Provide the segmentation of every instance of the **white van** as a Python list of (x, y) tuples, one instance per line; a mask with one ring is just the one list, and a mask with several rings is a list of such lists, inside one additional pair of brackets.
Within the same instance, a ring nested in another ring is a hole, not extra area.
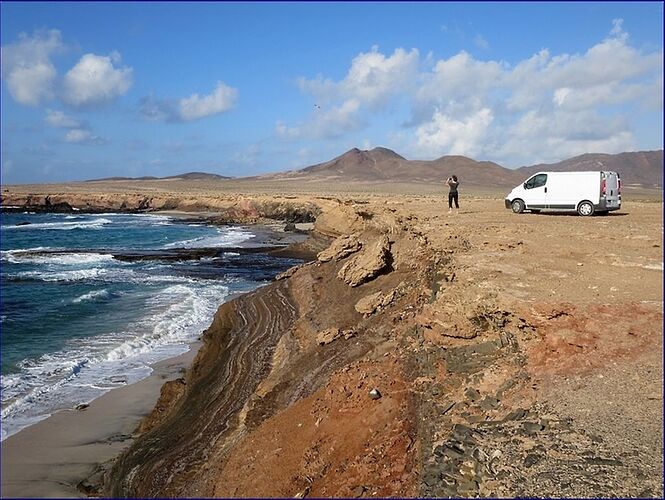
[(601, 171), (581, 171), (579, 172), (539, 172), (530, 177), (522, 184), (514, 188), (505, 199), (505, 206), (512, 209), (516, 213), (522, 213), (525, 209), (535, 213), (542, 210), (565, 211), (575, 211), (582, 216), (589, 216), (595, 213), (604, 215), (611, 211), (621, 209), (621, 183), (619, 174), (615, 172)]

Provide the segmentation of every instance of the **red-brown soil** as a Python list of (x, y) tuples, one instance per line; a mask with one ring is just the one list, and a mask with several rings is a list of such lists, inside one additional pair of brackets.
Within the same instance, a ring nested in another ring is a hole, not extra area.
[[(322, 250), (338, 236), (355, 235), (362, 243), (349, 254), (304, 265), (271, 284), (223, 306), (203, 338), (204, 345), (185, 379), (185, 390), (167, 390), (151, 425), (115, 463), (103, 492), (117, 496), (179, 496), (312, 497), (433, 496), (662, 497), (662, 261), (662, 203), (626, 202), (621, 212), (604, 217), (510, 213), (499, 200), (462, 198), (462, 213), (449, 215), (440, 196), (341, 195), (332, 198), (302, 195), (277, 201), (290, 204), (291, 212), (306, 205), (316, 216), (312, 249)], [(272, 196), (217, 198), (209, 208), (253, 221), (277, 213)], [(383, 237), (387, 241), (388, 255), (374, 249)], [(377, 400), (369, 395), (374, 387), (382, 394)]]

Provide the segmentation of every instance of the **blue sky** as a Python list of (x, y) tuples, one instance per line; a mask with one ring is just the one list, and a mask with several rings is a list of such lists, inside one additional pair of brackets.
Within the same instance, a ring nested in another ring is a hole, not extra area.
[(115, 176), (170, 175), (193, 170), (240, 176), (300, 168), (335, 157), (351, 148), (389, 147), (408, 158), (433, 159), (448, 154), (459, 154), (512, 167), (559, 160), (587, 152), (612, 153), (663, 148), (663, 3), (652, 3), (29, 3), (1, 3), (2, 82), (2, 183), (51, 182)]

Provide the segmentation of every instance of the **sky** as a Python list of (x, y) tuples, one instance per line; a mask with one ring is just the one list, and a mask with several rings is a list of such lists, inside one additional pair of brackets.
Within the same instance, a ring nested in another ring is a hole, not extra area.
[(334, 2), (302, 3), (154, 3), (2, 2), (0, 6), (2, 61), (1, 117), (1, 181), (5, 184), (79, 180), (117, 176), (165, 176), (192, 171), (243, 176), (296, 169), (332, 159), (352, 148), (387, 147), (410, 159), (432, 159), (452, 154), (493, 161), (509, 168), (561, 160), (581, 154), (663, 149), (663, 2), (536, 3)]

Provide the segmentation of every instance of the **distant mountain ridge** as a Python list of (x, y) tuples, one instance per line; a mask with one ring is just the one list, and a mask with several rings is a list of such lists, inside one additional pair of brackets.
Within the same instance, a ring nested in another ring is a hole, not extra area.
[(548, 171), (572, 171), (595, 170), (606, 170), (619, 172), (626, 185), (638, 184), (647, 187), (663, 187), (663, 150), (652, 151), (628, 152), (613, 155), (607, 154), (585, 154), (552, 164), (541, 164), (517, 169), (516, 172), (523, 172), (525, 177), (541, 170)]
[(663, 150), (651, 151), (629, 152), (617, 154), (585, 154), (553, 164), (542, 164), (514, 169), (509, 169), (490, 161), (477, 161), (464, 156), (454, 155), (443, 156), (434, 160), (409, 160), (388, 148), (378, 147), (370, 150), (362, 150), (354, 148), (329, 161), (317, 164), (298, 170), (261, 176), (262, 179), (288, 179), (306, 182), (325, 180), (343, 182), (414, 182), (419, 183), (442, 182), (451, 175), (457, 175), (462, 185), (487, 187), (491, 186), (512, 187), (524, 181), (527, 177), (540, 170), (557, 171), (592, 170), (610, 170), (619, 172), (626, 185), (639, 185), (652, 188), (663, 186)]
[(83, 182), (123, 181), (132, 181), (155, 180), (175, 180), (179, 179), (188, 180), (214, 180), (231, 179), (233, 177), (223, 176), (216, 174), (201, 172), (190, 172), (164, 177), (146, 176), (138, 177), (111, 177), (87, 180)]
[[(647, 188), (663, 188), (663, 150), (630, 152), (615, 154), (585, 154), (551, 164), (539, 164), (511, 170), (491, 161), (478, 161), (461, 155), (448, 155), (432, 160), (409, 160), (388, 148), (377, 147), (370, 150), (354, 148), (331, 160), (297, 170), (240, 178), (244, 180), (288, 180), (296, 182), (312, 182), (409, 183), (443, 183), (448, 176), (457, 175), (462, 186), (511, 188), (522, 182), (537, 171), (560, 171), (607, 170), (619, 172), (625, 186), (639, 186)], [(166, 177), (145, 176), (141, 177), (112, 177), (90, 180), (84, 182), (121, 181), (163, 181), (167, 180), (208, 181), (228, 180), (234, 178), (216, 174), (201, 172), (190, 172)]]

